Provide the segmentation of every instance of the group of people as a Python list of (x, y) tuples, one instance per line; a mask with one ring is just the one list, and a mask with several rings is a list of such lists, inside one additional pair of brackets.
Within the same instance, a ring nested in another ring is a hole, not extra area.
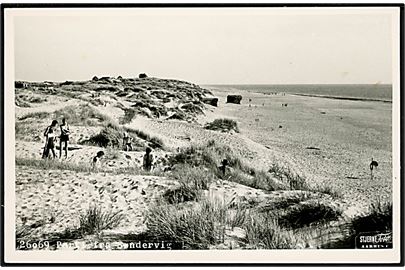
[[(59, 126), (60, 132), (58, 132), (58, 120), (53, 120), (50, 126), (47, 127), (44, 133), (45, 139), (45, 144), (43, 153), (42, 158), (46, 159), (50, 158), (50, 154), (51, 152), (54, 159), (57, 157), (55, 150), (55, 143), (59, 137), (60, 148), (59, 149), (59, 158), (61, 158), (63, 149), (64, 147), (65, 159), (68, 155), (68, 145), (70, 133), (69, 127), (65, 118), (63, 118), (62, 122)], [(145, 155), (143, 157), (143, 169), (146, 171), (151, 171), (152, 169), (154, 160), (151, 147), (147, 147)], [(123, 146), (125, 151), (132, 151), (132, 139), (125, 131), (123, 138)], [(92, 167), (99, 167), (101, 160), (104, 155), (104, 151), (98, 151), (96, 156), (92, 158)]]
[(59, 158), (63, 157), (62, 156), (62, 152), (63, 146), (64, 144), (65, 152), (65, 158), (67, 158), (68, 152), (68, 144), (70, 132), (69, 127), (67, 123), (65, 118), (62, 119), (62, 124), (59, 125), (60, 131), (58, 134), (57, 129), (58, 122), (57, 120), (53, 120), (50, 126), (47, 127), (44, 133), (45, 138), (46, 136), (44, 149), (42, 157), (43, 158), (45, 159), (50, 157), (50, 152), (52, 152), (53, 158), (56, 158), (55, 148), (55, 144), (58, 138), (59, 138), (60, 146)]
[[(151, 171), (153, 167), (154, 163), (154, 158), (152, 152), (152, 150), (149, 146), (148, 148), (147, 146), (145, 155), (143, 157), (143, 163), (142, 168), (146, 171)], [(96, 169), (100, 168), (102, 159), (105, 154), (104, 151), (98, 151), (96, 155), (92, 159), (92, 167)]]

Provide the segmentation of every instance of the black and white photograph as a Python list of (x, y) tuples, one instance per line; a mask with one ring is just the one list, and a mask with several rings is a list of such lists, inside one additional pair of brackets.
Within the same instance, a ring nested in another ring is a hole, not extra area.
[(156, 5), (150, 4), (126, 6), (16, 6), (3, 4), (3, 50), (4, 175), (3, 179), (5, 263), (81, 262), (88, 263), (122, 262), (133, 263), (366, 263), (396, 264), (403, 263), (401, 256), (401, 211), (400, 136), (401, 50), (400, 39), (403, 4), (373, 6), (215, 5)]

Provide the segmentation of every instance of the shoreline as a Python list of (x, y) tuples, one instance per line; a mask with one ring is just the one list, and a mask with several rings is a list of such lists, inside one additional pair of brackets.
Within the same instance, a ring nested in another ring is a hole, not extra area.
[(386, 103), (392, 103), (392, 100), (374, 99), (363, 98), (357, 97), (352, 97), (334, 96), (320, 95), (312, 94), (308, 94), (290, 93), (285, 93), (287, 94), (295, 96), (315, 97), (322, 98), (335, 99), (342, 100), (361, 101), (383, 102)]
[[(297, 96), (312, 97), (326, 98), (333, 99), (347, 100), (356, 101), (370, 101), (375, 102), (392, 103), (392, 99), (375, 98), (371, 97), (372, 98), (358, 96), (342, 95), (344, 96), (334, 95), (315, 94), (307, 93), (298, 93), (291, 91), (286, 91), (288, 92), (276, 90), (272, 91), (263, 91), (255, 89), (243, 88), (242, 86), (234, 85), (203, 85), (210, 89), (215, 89), (219, 90), (223, 89), (227, 89), (238, 92), (237, 91), (254, 93), (268, 95), (273, 95), (269, 93), (276, 93), (275, 95), (281, 94), (281, 93), (289, 95)], [(331, 84), (331, 86), (340, 86), (342, 85)], [(356, 85), (358, 84), (347, 84), (350, 86)], [(369, 86), (369, 84), (365, 84), (363, 85)], [(291, 85), (284, 85), (287, 86), (293, 86)], [(275, 86), (274, 84), (269, 86)], [(325, 86), (324, 84), (320, 86)], [(359, 84), (360, 86), (363, 84)], [(250, 85), (246, 85), (249, 87)], [(316, 86), (318, 85), (313, 85)]]

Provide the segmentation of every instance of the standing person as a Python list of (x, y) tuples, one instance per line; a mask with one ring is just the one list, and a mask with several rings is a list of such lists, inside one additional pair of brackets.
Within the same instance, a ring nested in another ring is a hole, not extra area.
[(68, 152), (68, 144), (70, 132), (69, 127), (67, 123), (65, 118), (62, 119), (62, 123), (60, 126), (61, 133), (60, 138), (60, 153), (59, 158), (61, 158), (62, 154), (62, 153), (63, 141), (65, 145), (65, 158), (67, 158)]
[(143, 158), (143, 169), (146, 171), (151, 171), (153, 163), (153, 155), (151, 153), (152, 149), (149, 147), (146, 148), (146, 153)]
[(132, 138), (128, 136), (127, 132), (124, 132), (123, 139), (124, 152), (125, 151), (131, 151), (133, 150), (132, 145)]
[(50, 126), (47, 127), (44, 133), (44, 136), (46, 136), (46, 141), (43, 154), (43, 158), (48, 158), (49, 156), (49, 151), (51, 150), (53, 154), (53, 157), (56, 158), (56, 156), (54, 148), (54, 141), (56, 138), (56, 125), (58, 124), (57, 120), (53, 120)]
[(222, 160), (221, 165), (219, 168), (222, 174), (222, 177), (225, 178), (226, 172), (226, 166), (227, 168), (228, 163), (227, 159), (223, 159), (225, 160)]

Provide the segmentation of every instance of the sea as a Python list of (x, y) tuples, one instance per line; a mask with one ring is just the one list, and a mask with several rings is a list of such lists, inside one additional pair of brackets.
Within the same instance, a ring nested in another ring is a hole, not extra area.
[(276, 85), (253, 84), (247, 85), (230, 85), (210, 85), (209, 86), (221, 88), (232, 88), (237, 90), (255, 92), (268, 94), (277, 92), (278, 93), (284, 93), (301, 95), (318, 96), (337, 98), (361, 100), (368, 100), (392, 102), (392, 84), (297, 84), (291, 85), (287, 84), (283, 85), (280, 84)]

